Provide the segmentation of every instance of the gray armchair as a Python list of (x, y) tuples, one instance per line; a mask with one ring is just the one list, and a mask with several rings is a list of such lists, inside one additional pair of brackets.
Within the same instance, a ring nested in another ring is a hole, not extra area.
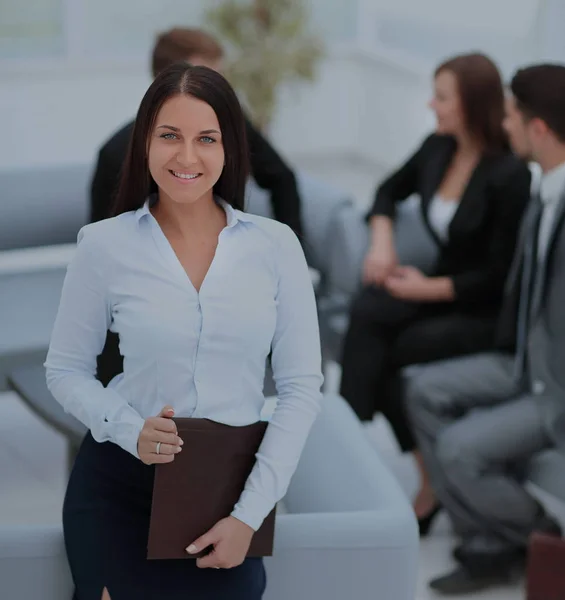
[[(304, 228), (305, 250), (309, 264), (321, 274), (322, 288), (329, 275), (331, 264), (329, 253), (332, 229), (343, 208), (353, 206), (353, 199), (348, 194), (305, 173), (297, 172), (297, 183), (302, 201), (302, 217)], [(246, 209), (251, 213), (272, 218), (272, 211), (268, 194), (258, 186), (254, 181), (250, 179), (246, 192)]]
[[(348, 311), (351, 300), (360, 287), (363, 261), (369, 246), (369, 229), (365, 219), (365, 212), (353, 204), (341, 205), (333, 218), (328, 234), (327, 249), (328, 256), (327, 284), (324, 290), (324, 295), (318, 300), (323, 351), (326, 359), (339, 360), (341, 342), (348, 326)], [(395, 237), (396, 249), (401, 263), (416, 266), (424, 272), (431, 272), (437, 259), (438, 251), (437, 246), (419, 214), (419, 206), (417, 198), (410, 198), (398, 206), (395, 224)]]
[[(347, 598), (361, 600), (414, 600), (416, 588), (418, 547), (417, 525), (407, 499), (368, 441), (362, 428), (349, 406), (338, 396), (325, 396), (322, 413), (315, 423), (284, 501), (284, 509), (277, 517), (274, 556), (265, 560), (269, 583), (264, 600), (341, 600)], [(14, 600), (71, 600), (72, 585), (66, 559), (60, 524), (45, 525), (0, 525), (0, 580), (4, 597)]]

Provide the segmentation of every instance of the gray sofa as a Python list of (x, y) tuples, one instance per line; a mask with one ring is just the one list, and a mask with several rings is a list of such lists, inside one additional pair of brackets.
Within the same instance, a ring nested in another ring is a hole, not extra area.
[[(0, 392), (6, 384), (3, 374), (22, 364), (42, 362), (56, 311), (62, 282), (69, 258), (72, 254), (77, 231), (87, 220), (87, 190), (90, 167), (74, 166), (58, 169), (34, 170), (33, 177), (27, 172), (0, 172), (0, 188), (5, 200), (0, 205)], [(303, 174), (299, 174), (298, 181), (304, 201), (305, 232), (310, 264), (320, 272), (322, 281), (318, 297), (323, 352), (326, 359), (338, 359), (343, 334), (347, 326), (347, 309), (352, 296), (358, 288), (362, 263), (368, 242), (368, 233), (362, 212), (348, 195)], [(427, 270), (433, 265), (436, 258), (436, 250), (417, 216), (417, 203), (412, 198), (400, 206), (397, 223), (397, 245), (401, 260)], [(565, 456), (555, 451), (541, 454), (532, 462), (529, 479), (533, 490), (547, 503), (565, 525)], [(250, 182), (248, 190), (248, 210), (270, 217), (268, 196)]]
[[(333, 219), (328, 233), (327, 254), (328, 265), (325, 288), (318, 301), (323, 350), (326, 359), (338, 360), (343, 336), (347, 327), (348, 308), (352, 298), (359, 288), (363, 261), (367, 251), (369, 242), (369, 230), (365, 221), (365, 214), (357, 205), (350, 203), (341, 206)], [(402, 263), (417, 266), (424, 272), (430, 272), (437, 258), (437, 247), (420, 218), (418, 201), (414, 196), (399, 205), (395, 225), (396, 250)]]
[[(376, 591), (382, 590), (381, 598), (412, 600), (414, 595), (417, 553), (417, 533), (411, 510), (396, 483), (368, 444), (354, 415), (340, 398), (329, 396), (314, 428), (296, 475), (285, 499), (285, 514), (280, 514), (277, 524), (277, 555), (267, 561), (270, 582), (267, 600), (313, 598), (341, 599), (353, 590), (356, 598), (373, 598)], [(26, 362), (36, 363), (43, 360), (56, 310), (67, 264), (73, 254), (77, 231), (87, 220), (87, 190), (90, 168), (77, 166), (68, 169), (38, 170), (21, 186), (22, 173), (0, 173), (0, 187), (11, 201), (0, 206), (0, 353), (9, 369)], [(9, 598), (70, 598), (70, 582), (59, 525), (22, 526), (0, 528), (0, 581)], [(309, 263), (320, 272), (324, 283), (329, 279), (330, 263), (326, 250), (333, 223), (342, 208), (353, 205), (348, 196), (304, 175), (298, 177), (304, 202), (304, 216)], [(251, 182), (248, 189), (248, 211), (270, 216), (268, 197)]]
[[(265, 559), (269, 585), (264, 600), (341, 600), (348, 598), (359, 600), (414, 600), (417, 576), (418, 536), (414, 516), (403, 492), (367, 440), (357, 419), (347, 404), (338, 396), (326, 396), (321, 414), (315, 423), (277, 519), (274, 557)], [(0, 525), (0, 579), (3, 597), (13, 600), (71, 600), (72, 584), (66, 560), (60, 524), (45, 525)]]

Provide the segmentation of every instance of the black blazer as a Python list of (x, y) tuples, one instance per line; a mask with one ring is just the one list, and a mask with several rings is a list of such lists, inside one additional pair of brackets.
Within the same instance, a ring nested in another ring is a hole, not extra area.
[(531, 173), (525, 163), (509, 152), (502, 152), (496, 155), (484, 155), (471, 176), (449, 228), (449, 238), (445, 244), (440, 241), (430, 226), (428, 218), (428, 207), (443, 179), (456, 149), (456, 141), (452, 137), (432, 134), (403, 166), (382, 183), (377, 190), (375, 201), (366, 218), (378, 215), (394, 218), (396, 203), (417, 192), (421, 198), (422, 218), (440, 246), (436, 275), (452, 277), (457, 303), (465, 312), (499, 311), (504, 285), (512, 260), (521, 218), (530, 196)]
[[(300, 199), (294, 174), (265, 138), (261, 134), (246, 117), (245, 121), (252, 175), (259, 186), (269, 191), (275, 219), (286, 224), (292, 228), (302, 242), (303, 232), (300, 209)], [(100, 149), (97, 163), (91, 185), (91, 206), (90, 219), (92, 223), (109, 217), (119, 180), (121, 168), (125, 158), (134, 123), (130, 122), (114, 134)]]

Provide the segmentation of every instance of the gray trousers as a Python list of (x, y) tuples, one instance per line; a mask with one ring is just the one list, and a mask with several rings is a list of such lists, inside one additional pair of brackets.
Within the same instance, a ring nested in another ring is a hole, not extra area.
[(524, 547), (530, 534), (544, 516), (539, 504), (523, 487), (523, 474), (530, 458), (536, 453), (552, 445), (543, 416), (543, 408), (539, 398), (517, 385), (512, 375), (514, 357), (499, 353), (488, 353), (433, 363), (415, 372), (408, 380), (406, 401), (408, 414), (433, 487), (440, 501), (449, 514), (456, 532), (464, 539), (476, 538), (509, 544)]

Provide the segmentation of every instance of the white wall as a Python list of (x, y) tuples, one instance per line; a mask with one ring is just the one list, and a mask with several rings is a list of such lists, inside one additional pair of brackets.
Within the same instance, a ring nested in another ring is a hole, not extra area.
[[(537, 1), (533, 0), (427, 0), (311, 0), (314, 26), (326, 35), (331, 50), (320, 69), (317, 83), (282, 90), (279, 109), (271, 129), (272, 137), (283, 153), (295, 161), (303, 156), (347, 154), (381, 166), (391, 166), (407, 153), (431, 126), (432, 121), (426, 105), (430, 90), (430, 75), (437, 60), (455, 52), (482, 45), (510, 71), (519, 62), (534, 60), (540, 48)], [(149, 82), (146, 56), (141, 56), (141, 47), (150, 45), (150, 28), (146, 25), (130, 54), (117, 63), (104, 60), (104, 42), (100, 39), (99, 56), (93, 57), (92, 31), (89, 42), (81, 42), (76, 31), (69, 36), (79, 55), (49, 64), (0, 62), (0, 168), (91, 162), (99, 144), (119, 125), (132, 117)], [(200, 19), (204, 3), (200, 0), (167, 0), (163, 5), (166, 14), (155, 27), (172, 22), (173, 7), (183, 5), (183, 14), (191, 13), (192, 25)], [(137, 0), (120, 0), (120, 11), (133, 13), (140, 5)], [(119, 6), (113, 1), (104, 0), (99, 7)], [(143, 0), (142, 5), (149, 9), (152, 0)], [(88, 34), (88, 21), (81, 21)]]
[(86, 163), (91, 161), (99, 144), (109, 133), (135, 114), (139, 102), (148, 84), (149, 78), (140, 68), (138, 73), (109, 69), (103, 72), (62, 70), (17, 75), (1, 78), (0, 90), (0, 168), (21, 167), (31, 168), (40, 165), (52, 165), (70, 163)]
[(536, 46), (532, 33), (537, 27), (539, 8), (544, 0), (425, 0), (366, 0), (374, 38), (378, 44), (424, 58), (435, 64), (452, 54), (480, 50), (492, 56), (497, 62), (506, 77), (520, 64), (531, 59)]
[(565, 36), (563, 30), (565, 22), (565, 2), (562, 0), (544, 0), (543, 5), (543, 10), (540, 11), (540, 28), (544, 31), (544, 35), (539, 37), (538, 44), (538, 52), (541, 59), (550, 61), (565, 62)]

